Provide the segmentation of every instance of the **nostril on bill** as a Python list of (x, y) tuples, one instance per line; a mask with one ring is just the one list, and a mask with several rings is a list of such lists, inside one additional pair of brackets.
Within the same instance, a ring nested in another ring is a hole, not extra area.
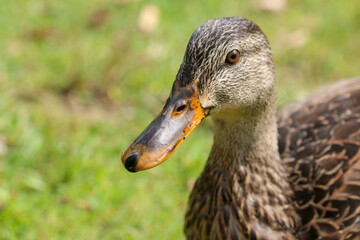
[(125, 164), (124, 164), (126, 169), (131, 172), (136, 172), (136, 166), (138, 162), (139, 158), (139, 154), (138, 151), (136, 151), (132, 153), (125, 159)]

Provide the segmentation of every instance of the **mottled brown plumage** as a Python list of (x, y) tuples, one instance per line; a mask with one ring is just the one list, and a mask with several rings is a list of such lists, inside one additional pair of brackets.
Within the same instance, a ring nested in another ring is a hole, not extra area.
[[(185, 234), (187, 239), (260, 239), (264, 240), (269, 239), (360, 239), (360, 78), (339, 82), (320, 90), (304, 100), (284, 107), (280, 111), (276, 111), (276, 90), (274, 66), (270, 46), (264, 34), (256, 24), (244, 18), (233, 17), (210, 20), (195, 30), (188, 44), (184, 59), (178, 73), (173, 92), (160, 115), (139, 138), (124, 151), (122, 160), (129, 171), (143, 170), (158, 164), (156, 159), (151, 158), (153, 152), (165, 152), (168, 156), (177, 146), (189, 127), (185, 127), (180, 141), (172, 130), (166, 127), (183, 118), (187, 112), (195, 111), (198, 105), (191, 105), (189, 98), (184, 98), (181, 94), (192, 94), (192, 99), (198, 98), (205, 117), (210, 112), (214, 122), (214, 142), (207, 162), (190, 195), (185, 221)], [(226, 59), (233, 50), (240, 53), (240, 58), (232, 63)], [(161, 162), (166, 159), (163, 153)], [(171, 132), (171, 137), (165, 137)]]
[(296, 205), (296, 210), (301, 219), (299, 230), (303, 239), (360, 239), (360, 78), (335, 84), (315, 94), (295, 107), (285, 110), (278, 117), (279, 135), (279, 151), (283, 160), (289, 167), (289, 177), (294, 193), (293, 201)]
[[(234, 94), (243, 95), (244, 89), (235, 91), (227, 87), (219, 91), (218, 82), (215, 76), (210, 84), (211, 77), (204, 77), (204, 95), (199, 99), (207, 99), (201, 103), (206, 106), (209, 101), (211, 107), (220, 108), (219, 113), (214, 114), (215, 126), (214, 145), (202, 174), (197, 181), (191, 194), (186, 215), (185, 232), (188, 239), (359, 239), (360, 237), (360, 79), (343, 82), (319, 92), (301, 102), (284, 109), (277, 114), (279, 154), (275, 145), (276, 132), (265, 133), (274, 126), (275, 107), (273, 90), (264, 90), (263, 101), (237, 104), (225, 111), (218, 105), (231, 101), (227, 95)], [(197, 59), (190, 56), (192, 51), (197, 52), (204, 45), (219, 52), (216, 46), (211, 47), (200, 41), (208, 41), (210, 32), (206, 32), (219, 24), (230, 24), (232, 30), (241, 32), (238, 36), (241, 40), (241, 46), (247, 50), (243, 52), (243, 62), (249, 64), (241, 70), (246, 74), (233, 73), (240, 70), (236, 68), (225, 74), (233, 76), (226, 79), (232, 85), (236, 85), (235, 80), (245, 85), (253, 83), (252, 89), (258, 92), (263, 90), (255, 84), (265, 85), (260, 81), (256, 82), (257, 75), (271, 82), (274, 78), (271, 55), (267, 42), (260, 36), (261, 30), (250, 21), (235, 19), (217, 20), (207, 23), (196, 31), (190, 41), (183, 66), (189, 63), (188, 59)], [(216, 75), (216, 64), (211, 67), (205, 66), (216, 61), (217, 54), (202, 54), (204, 58), (194, 71), (205, 68), (202, 74)], [(260, 62), (247, 58), (247, 54), (259, 54)], [(269, 141), (252, 136), (259, 128), (260, 135)], [(257, 68), (268, 63), (270, 68), (262, 71)], [(244, 94), (243, 99), (251, 97), (251, 91)], [(252, 121), (261, 122), (255, 124), (247, 123)], [(215, 45), (225, 41), (220, 39)], [(236, 113), (236, 117), (232, 116), (232, 111)], [(249, 70), (254, 75), (249, 77)], [(207, 96), (214, 94), (214, 98)]]

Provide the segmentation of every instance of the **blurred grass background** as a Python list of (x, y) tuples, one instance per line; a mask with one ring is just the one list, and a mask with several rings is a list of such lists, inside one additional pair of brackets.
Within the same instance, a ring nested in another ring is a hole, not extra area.
[(149, 171), (133, 174), (126, 172), (120, 161), (120, 155), (125, 146), (139, 134), (161, 109), (180, 65), (188, 39), (195, 28), (209, 19), (225, 16), (243, 16), (256, 22), (267, 35), (273, 48), (277, 68), (279, 104), (302, 97), (315, 87), (342, 78), (353, 77), (360, 74), (360, 1), (313, 0), (242, 0), (181, 1), (107, 0), (100, 1), (72, 0), (53, 1), (47, 0), (1, 0), (0, 6), (0, 239), (183, 239), (183, 218), (190, 187), (202, 169), (211, 145), (211, 121), (207, 119), (166, 163)]

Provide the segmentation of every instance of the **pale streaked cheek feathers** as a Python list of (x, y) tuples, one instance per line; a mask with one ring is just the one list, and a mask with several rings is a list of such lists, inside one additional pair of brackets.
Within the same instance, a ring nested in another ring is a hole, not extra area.
[[(231, 104), (248, 106), (257, 102), (255, 101), (263, 96), (265, 91), (269, 91), (269, 84), (260, 82), (267, 78), (264, 76), (273, 73), (273, 67), (271, 51), (267, 40), (265, 36), (259, 28), (251, 22), (243, 19), (243, 23), (239, 29), (239, 25), (231, 25), (226, 21), (213, 24), (212, 22), (203, 24), (193, 34), (187, 47), (183, 62), (179, 70), (177, 77), (181, 85), (185, 86), (197, 79), (200, 79), (199, 86), (200, 99), (201, 105), (205, 108), (213, 108), (223, 104)], [(233, 65), (225, 62), (226, 54), (236, 48), (241, 54), (238, 62)], [(255, 45), (253, 38), (258, 38)], [(259, 43), (262, 45), (260, 49)], [(260, 86), (256, 88), (253, 86)]]

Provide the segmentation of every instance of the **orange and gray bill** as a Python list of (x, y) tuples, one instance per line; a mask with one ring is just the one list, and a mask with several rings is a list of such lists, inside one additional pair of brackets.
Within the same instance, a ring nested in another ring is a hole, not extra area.
[(209, 113), (209, 109), (204, 109), (200, 106), (200, 102), (198, 96), (198, 79), (191, 84), (184, 87), (179, 86), (178, 79), (174, 83), (171, 95), (161, 112), (137, 139), (128, 146), (123, 152), (121, 158), (126, 169), (131, 172), (134, 172), (148, 169), (156, 166), (168, 159), (184, 140)]

